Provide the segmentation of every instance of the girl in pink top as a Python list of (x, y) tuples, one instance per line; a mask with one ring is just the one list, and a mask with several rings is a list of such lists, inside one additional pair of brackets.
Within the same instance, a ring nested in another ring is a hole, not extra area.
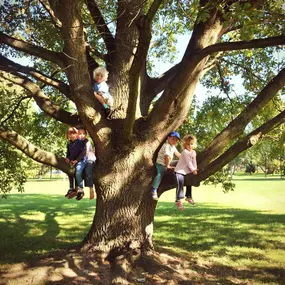
[[(178, 162), (174, 170), (177, 182), (176, 195), (176, 206), (179, 210), (183, 210), (184, 206), (180, 200), (184, 198), (184, 189), (183, 191), (184, 183), (184, 179), (186, 174), (192, 173), (193, 175), (197, 175), (197, 170), (196, 153), (194, 149), (197, 147), (197, 140), (195, 136), (191, 135), (186, 135), (183, 139), (183, 145), (184, 149), (182, 152)], [(186, 201), (191, 204), (195, 205), (194, 201), (192, 198), (192, 187), (187, 185), (186, 190)]]

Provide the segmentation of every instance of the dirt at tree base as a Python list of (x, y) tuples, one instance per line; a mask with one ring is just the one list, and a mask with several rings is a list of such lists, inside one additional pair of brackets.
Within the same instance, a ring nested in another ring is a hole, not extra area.
[[(240, 275), (231, 268), (213, 266), (210, 264), (201, 264), (196, 257), (189, 254), (184, 257), (173, 253), (167, 249), (160, 248), (159, 251), (150, 256), (139, 259), (132, 268), (128, 268), (125, 273), (126, 278), (112, 278), (112, 273), (109, 262), (93, 254), (87, 253), (83, 253), (77, 250), (54, 252), (40, 257), (36, 257), (27, 263), (7, 264), (0, 266), (0, 285), (17, 285), (28, 284), (42, 285), (46, 284), (51, 285), (63, 285), (78, 284), (83, 285), (96, 284), (100, 285), (117, 284), (132, 284), (136, 285), (143, 284), (147, 285), (156, 284), (174, 285), (207, 284), (252, 284), (249, 280), (246, 272), (241, 272)], [(112, 284), (110, 280), (114, 280)]]

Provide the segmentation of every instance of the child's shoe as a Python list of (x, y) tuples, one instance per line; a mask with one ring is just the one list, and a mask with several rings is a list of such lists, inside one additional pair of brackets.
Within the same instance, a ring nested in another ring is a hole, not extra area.
[(71, 188), (70, 188), (65, 195), (66, 198), (68, 198), (69, 194), (70, 194), (75, 190)]
[(191, 198), (186, 198), (185, 200), (189, 203), (194, 206), (196, 205), (193, 199)]
[(104, 107), (104, 112), (106, 117), (108, 117), (109, 116), (111, 111), (109, 107), (108, 105), (108, 107)]
[(82, 199), (84, 195), (84, 192), (82, 188), (79, 188), (77, 194), (76, 200), (78, 200), (78, 201)]
[(154, 200), (158, 200), (157, 190), (153, 189), (152, 192), (152, 199)]
[(176, 204), (176, 208), (179, 210), (184, 210), (184, 207), (181, 201), (180, 200), (175, 202)]

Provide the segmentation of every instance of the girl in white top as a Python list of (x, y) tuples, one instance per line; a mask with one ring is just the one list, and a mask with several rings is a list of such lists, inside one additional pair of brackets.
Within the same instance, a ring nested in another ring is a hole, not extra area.
[(166, 141), (163, 145), (159, 151), (155, 166), (156, 166), (157, 174), (154, 180), (153, 184), (152, 193), (152, 197), (154, 200), (158, 200), (157, 192), (157, 188), (158, 188), (161, 182), (162, 178), (164, 174), (167, 169), (175, 169), (172, 165), (173, 156), (175, 155), (179, 158), (180, 154), (176, 148), (175, 146), (178, 142), (180, 140), (180, 136), (178, 132), (171, 132), (168, 136)]
[[(183, 139), (183, 145), (184, 149), (182, 152), (178, 162), (174, 170), (177, 182), (176, 195), (176, 206), (179, 210), (183, 210), (184, 206), (180, 200), (184, 198), (184, 189), (183, 191), (184, 183), (184, 179), (186, 174), (192, 173), (193, 175), (197, 175), (197, 170), (196, 153), (194, 149), (197, 147), (197, 140), (195, 136), (191, 135), (186, 135)], [(186, 200), (189, 204), (195, 205), (194, 201), (192, 198), (192, 187), (187, 185), (186, 190)]]

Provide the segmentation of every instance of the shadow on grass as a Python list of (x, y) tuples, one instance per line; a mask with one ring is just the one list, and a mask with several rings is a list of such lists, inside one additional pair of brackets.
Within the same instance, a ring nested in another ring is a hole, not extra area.
[[(154, 227), (156, 249), (160, 252), (181, 258), (189, 263), (189, 268), (193, 273), (192, 277), (178, 284), (250, 284), (249, 280), (253, 279), (262, 282), (277, 282), (275, 284), (282, 284), (285, 279), (285, 269), (267, 256), (266, 250), (285, 250), (284, 229), (285, 214), (281, 215), (241, 209), (232, 209), (213, 204), (202, 203), (195, 207), (186, 207), (184, 211), (177, 211), (173, 203), (159, 202), (156, 211)], [(0, 260), (2, 264), (25, 262), (29, 263), (29, 267), (33, 269), (33, 262), (37, 267), (39, 257), (47, 253), (57, 251), (62, 254), (61, 263), (68, 263), (68, 267), (79, 276), (92, 279), (86, 272), (100, 271), (97, 267), (92, 269), (89, 261), (77, 268), (72, 257), (65, 256), (65, 249), (68, 253), (80, 243), (89, 230), (93, 218), (95, 201), (90, 201), (86, 199), (79, 201), (65, 199), (60, 195), (20, 194), (22, 195), (10, 195), (9, 199), (0, 201), (0, 250), (1, 254)], [(67, 276), (61, 281), (51, 282), (47, 284), (72, 284), (73, 276)], [(204, 261), (210, 260), (209, 265), (199, 263), (197, 256)], [(213, 261), (214, 257), (219, 261)], [(58, 260), (53, 264), (59, 264)]]
[(74, 199), (70, 200), (64, 198), (60, 195), (20, 194), (22, 195), (10, 195), (7, 200), (2, 199), (0, 203), (0, 224), (1, 228), (0, 233), (0, 253), (0, 263), (9, 263), (20, 262), (32, 259), (38, 255), (56, 250), (74, 247), (80, 243), (90, 228), (95, 209), (95, 201), (83, 200), (78, 202)]
[(159, 204), (156, 210), (156, 220), (154, 224), (155, 232), (157, 236), (159, 245), (166, 246), (175, 245), (184, 250), (198, 252), (211, 250), (221, 248), (222, 255), (227, 247), (242, 247), (255, 248), (263, 250), (267, 248), (276, 249), (285, 249), (285, 239), (282, 243), (278, 237), (284, 237), (284, 228), (285, 214), (272, 214), (249, 210), (219, 207), (212, 204), (201, 204), (197, 207), (185, 207), (184, 211), (177, 211), (173, 203), (164, 202)]

